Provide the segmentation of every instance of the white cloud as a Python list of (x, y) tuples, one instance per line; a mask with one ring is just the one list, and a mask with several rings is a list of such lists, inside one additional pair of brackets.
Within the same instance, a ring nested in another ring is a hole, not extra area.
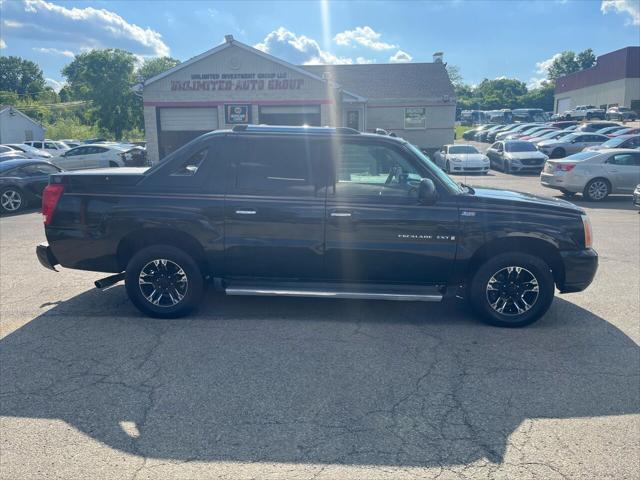
[(547, 81), (547, 77), (531, 77), (527, 83), (527, 88), (530, 89), (535, 89), (540, 88), (544, 85), (542, 84)]
[(413, 57), (408, 53), (404, 51), (400, 50), (399, 49), (396, 53), (389, 58), (389, 61), (393, 63), (404, 63), (411, 62), (411, 61)]
[(556, 53), (551, 57), (545, 60), (536, 63), (536, 72), (541, 75), (547, 75), (549, 69), (554, 62), (556, 60), (561, 57), (562, 53)]
[(334, 38), (334, 40), (338, 45), (347, 46), (352, 45), (355, 43), (374, 50), (388, 50), (396, 48), (398, 47), (395, 45), (379, 41), (381, 34), (376, 32), (369, 26), (362, 27), (357, 27), (352, 30), (347, 30), (337, 34)]
[(169, 55), (170, 51), (159, 32), (130, 23), (113, 11), (91, 7), (77, 8), (69, 8), (44, 0), (22, 0), (3, 3), (4, 25), (12, 29), (12, 35), (21, 36), (35, 43), (61, 44), (67, 47), (73, 46), (75, 50), (83, 45), (95, 48), (121, 48), (142, 55)]
[(6, 42), (2, 39), (0, 37), (0, 49), (8, 48), (7, 47), (7, 46)]
[(358, 64), (370, 64), (375, 63), (377, 62), (373, 59), (369, 59), (362, 57), (357, 57), (355, 63)]
[(319, 43), (315, 40), (303, 35), (297, 35), (283, 27), (281, 27), (269, 33), (262, 42), (253, 46), (258, 49), (294, 64), (306, 64), (310, 65), (319, 64), (353, 64), (354, 62), (352, 58), (339, 57), (327, 51), (321, 49)]
[(618, 14), (625, 14), (631, 17), (627, 20), (627, 24), (636, 25), (640, 25), (640, 0), (602, 0), (601, 7), (601, 12), (606, 15), (610, 10)]
[(75, 54), (71, 51), (67, 50), (61, 50), (56, 48), (34, 47), (33, 46), (32, 50), (44, 54), (59, 55), (64, 56), (70, 58), (74, 58)]
[(45, 78), (45, 84), (53, 89), (54, 91), (58, 93), (64, 85), (64, 83), (50, 78)]

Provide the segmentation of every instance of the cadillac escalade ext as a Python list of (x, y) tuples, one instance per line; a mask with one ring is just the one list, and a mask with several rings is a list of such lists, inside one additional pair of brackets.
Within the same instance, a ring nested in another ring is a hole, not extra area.
[(591, 283), (597, 268), (597, 253), (591, 248), (591, 226), (583, 210), (566, 201), (503, 190), (474, 188), (456, 183), (432, 163), (419, 149), (402, 139), (339, 128), (242, 126), (201, 135), (152, 167), (63, 172), (52, 175), (42, 201), (47, 244), (37, 246), (38, 259), (50, 270), (59, 264), (67, 268), (113, 273), (95, 284), (103, 289), (123, 279), (129, 298), (140, 311), (155, 317), (179, 317), (196, 308), (208, 284), (231, 295), (269, 295), (416, 301), (439, 301), (447, 297), (465, 297), (479, 316), (492, 325), (516, 327), (534, 322), (550, 308), (556, 287), (562, 293), (581, 291)]

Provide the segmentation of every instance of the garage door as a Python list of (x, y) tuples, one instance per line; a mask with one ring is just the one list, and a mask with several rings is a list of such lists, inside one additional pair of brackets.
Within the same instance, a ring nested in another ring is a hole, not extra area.
[(320, 116), (320, 106), (316, 105), (308, 106), (261, 106), (259, 112), (259, 123), (270, 125), (287, 125), (298, 126), (303, 125), (316, 126), (320, 126), (321, 117)]
[(161, 108), (159, 112), (160, 120), (160, 130), (158, 134), (159, 153), (161, 159), (182, 146), (203, 134), (217, 129), (218, 125), (217, 108)]
[(162, 131), (210, 131), (218, 128), (218, 119), (217, 108), (162, 108), (160, 111), (160, 123)]
[(571, 99), (569, 98), (565, 98), (561, 99), (558, 99), (557, 104), (557, 109), (556, 113), (562, 113), (570, 109), (571, 107)]

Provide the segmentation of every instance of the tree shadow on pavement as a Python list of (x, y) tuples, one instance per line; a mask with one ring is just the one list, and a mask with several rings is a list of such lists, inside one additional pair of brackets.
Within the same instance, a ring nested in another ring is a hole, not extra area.
[(209, 461), (284, 462), (420, 466), (467, 464), (481, 458), (501, 463), (511, 433), (526, 419), (592, 417), (638, 413), (638, 347), (629, 337), (603, 319), (563, 299), (557, 299), (547, 316), (529, 328), (515, 330), (486, 327), (452, 303), (437, 304), (239, 297), (210, 294), (199, 314), (182, 320), (154, 320), (139, 315), (128, 302), (121, 286), (102, 292), (91, 290), (57, 305), (0, 341), (1, 416), (60, 419), (87, 435), (115, 449), (150, 458)]

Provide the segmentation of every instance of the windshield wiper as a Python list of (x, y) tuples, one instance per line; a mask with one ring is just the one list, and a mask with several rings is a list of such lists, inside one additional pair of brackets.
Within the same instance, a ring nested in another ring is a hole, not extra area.
[(461, 187), (466, 188), (468, 193), (473, 194), (475, 194), (475, 190), (470, 186), (462, 182), (458, 182), (458, 183)]

